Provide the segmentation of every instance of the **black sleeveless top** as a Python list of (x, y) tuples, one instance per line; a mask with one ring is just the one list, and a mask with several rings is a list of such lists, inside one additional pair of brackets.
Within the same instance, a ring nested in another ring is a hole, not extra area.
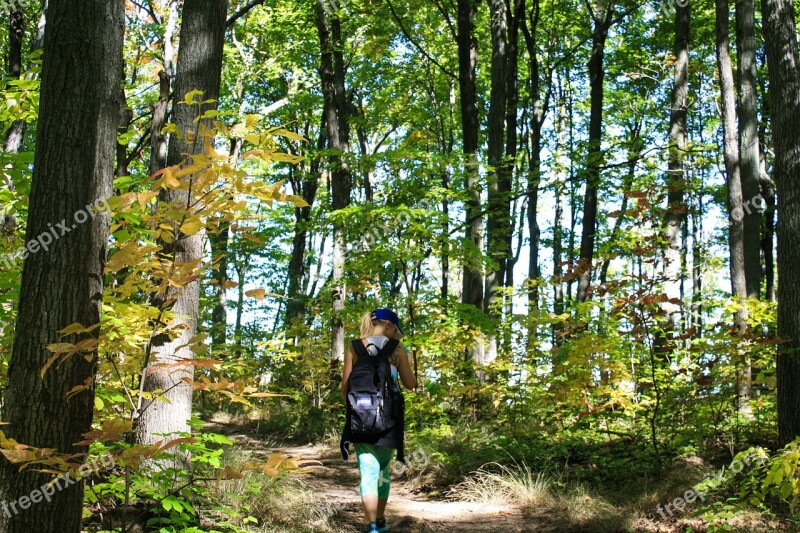
[[(398, 387), (394, 387), (394, 400), (400, 404), (399, 415), (395, 425), (382, 435), (370, 437), (358, 436), (353, 436), (350, 430), (349, 410), (346, 417), (344, 430), (340, 442), (340, 450), (344, 461), (348, 461), (349, 453), (348, 445), (351, 443), (361, 443), (396, 449), (398, 462), (405, 463), (404, 452), (404, 415), (405, 411), (403, 394)], [(352, 340), (354, 353), (358, 353), (354, 343), (360, 343), (363, 348), (363, 345), (360, 338)]]

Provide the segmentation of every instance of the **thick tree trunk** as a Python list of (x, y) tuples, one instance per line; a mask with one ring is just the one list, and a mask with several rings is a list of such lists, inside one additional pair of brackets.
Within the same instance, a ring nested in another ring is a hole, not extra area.
[(780, 345), (777, 360), (777, 401), (779, 438), (782, 443), (788, 443), (800, 435), (800, 326), (800, 216), (800, 69), (793, 5), (792, 0), (762, 0), (762, 21), (767, 57), (772, 114), (772, 128), (775, 153), (773, 179), (778, 185), (780, 205), (777, 231), (778, 235), (777, 262), (780, 277), (777, 294), (778, 306), (778, 336), (788, 341)]
[[(462, 142), (465, 159), (465, 180), (468, 196), (465, 207), (466, 225), (466, 237), (472, 244), (473, 252), (479, 252), (483, 245), (483, 218), (481, 214), (481, 194), (478, 171), (478, 137), (479, 133), (478, 108), (476, 92), (477, 43), (474, 33), (474, 26), (477, 10), (475, 0), (458, 0), (458, 15), (457, 19), (458, 37), (459, 78), (462, 129)], [(482, 310), (484, 306), (484, 289), (482, 269), (479, 261), (466, 261), (464, 265), (462, 295), (463, 303), (472, 305)]]
[(603, 159), (602, 148), (602, 131), (604, 84), (604, 55), (605, 43), (612, 18), (614, 2), (611, 0), (606, 9), (601, 2), (592, 12), (593, 24), (592, 51), (588, 67), (590, 82), (590, 117), (582, 227), (578, 267), (579, 276), (577, 294), (578, 304), (586, 301), (590, 296), (590, 292), (596, 236), (597, 216), (597, 192), (600, 181), (600, 171)]
[[(723, 154), (728, 194), (729, 228), (728, 232), (730, 261), (731, 291), (732, 295), (739, 300), (742, 306), (735, 315), (735, 322), (740, 336), (747, 332), (747, 309), (746, 305), (747, 287), (745, 268), (743, 202), (740, 159), (735, 103), (734, 81), (729, 48), (728, 25), (729, 9), (727, 0), (716, 0), (716, 51), (720, 82), (721, 104), (721, 116), (723, 132)], [(750, 393), (749, 369), (740, 369), (737, 373), (737, 403), (739, 410), (748, 405)]]
[[(349, 120), (349, 113), (345, 89), (345, 71), (343, 55), (343, 42), (339, 18), (327, 0), (315, 0), (316, 23), (319, 37), (321, 53), (320, 73), (324, 103), (323, 113), (327, 131), (328, 145), (332, 152), (329, 158), (332, 201), (332, 211), (342, 210), (350, 205), (352, 184), (350, 172), (342, 156), (348, 150), (350, 133)], [(344, 362), (344, 328), (341, 316), (346, 296), (346, 287), (344, 281), (345, 253), (345, 242), (342, 229), (337, 222), (333, 225), (333, 317), (331, 343), (331, 360), (336, 363)]]
[[(202, 99), (215, 101), (200, 107), (176, 104), (174, 111), (175, 123), (181, 132), (195, 132), (195, 135), (171, 136), (167, 159), (168, 166), (181, 164), (185, 156), (202, 153), (204, 149), (203, 136), (196, 134), (200, 125), (194, 122), (198, 115), (215, 108), (219, 95), (227, 4), (227, 0), (185, 0), (180, 35), (180, 56), (178, 60), (175, 88), (176, 101), (183, 100), (186, 94), (194, 90), (202, 91)], [(199, 280), (194, 280), (177, 289), (173, 287), (155, 299), (158, 306), (174, 299), (171, 309), (176, 317), (172, 326), (184, 325), (179, 335), (171, 341), (162, 334), (151, 340), (149, 365), (145, 372), (143, 390), (151, 393), (157, 390), (165, 391), (159, 400), (145, 401), (138, 418), (137, 431), (139, 442), (149, 445), (163, 438), (164, 434), (191, 431), (188, 425), (192, 406), (192, 386), (183, 379), (193, 377), (193, 367), (188, 365), (167, 368), (151, 366), (193, 359), (193, 353), (188, 345), (190, 339), (196, 335), (200, 291)], [(204, 230), (190, 236), (182, 234), (176, 227), (174, 241), (161, 243), (163, 255), (177, 264), (200, 260), (203, 255)], [(188, 209), (190, 200), (189, 190), (167, 189), (159, 195), (159, 203), (174, 204), (178, 209)], [(214, 126), (206, 119), (205, 127), (210, 129)], [(191, 175), (184, 178), (188, 181), (194, 179)]]
[(682, 308), (677, 302), (682, 300), (681, 282), (683, 269), (681, 236), (686, 222), (687, 207), (684, 199), (687, 179), (685, 165), (687, 143), (686, 134), (686, 121), (689, 78), (689, 3), (683, 6), (676, 4), (674, 51), (675, 60), (673, 90), (671, 100), (668, 153), (668, 168), (666, 180), (668, 205), (663, 221), (663, 234), (666, 245), (662, 251), (663, 265), (664, 292), (669, 300), (661, 304), (661, 311), (664, 315), (660, 322), (660, 330), (656, 336), (655, 349), (663, 357), (668, 357), (674, 348), (671, 338), (680, 329)]
[[(457, 0), (457, 24), (459, 75), (460, 107), (462, 126), (462, 147), (464, 155), (464, 163), (465, 185), (468, 195), (465, 205), (466, 228), (465, 235), (472, 249), (467, 251), (463, 266), (462, 287), (462, 302), (480, 310), (484, 310), (484, 291), (483, 270), (479, 259), (469, 257), (475, 254), (479, 254), (483, 248), (483, 217), (481, 213), (481, 190), (478, 169), (478, 143), (479, 131), (478, 108), (476, 92), (477, 41), (474, 35), (474, 28), (477, 11), (476, 0)], [(484, 359), (484, 347), (479, 339), (468, 352), (473, 361), (480, 364)]]
[(757, 75), (755, 25), (755, 0), (735, 0), (737, 66), (739, 87), (738, 110), (739, 153), (741, 173), (742, 192), (744, 205), (743, 222), (744, 264), (748, 297), (760, 298), (761, 266), (761, 244), (760, 240), (761, 210), (754, 204), (760, 204), (757, 199), (760, 192), (760, 161), (758, 127)]
[[(92, 205), (102, 206), (112, 191), (122, 56), (124, 13), (122, 0), (52, 0), (44, 47), (40, 108), (26, 239), (29, 252), (23, 266), (19, 306), (3, 416), (5, 435), (29, 446), (54, 449), (63, 454), (86, 453), (86, 447), (75, 445), (91, 427), (94, 405), (93, 381), (97, 363), (96, 345), (81, 354), (64, 359), (40, 377), (40, 371), (52, 354), (45, 346), (53, 343), (97, 339), (99, 331), (61, 336), (58, 331), (76, 322), (88, 327), (100, 323), (104, 270), (109, 229), (109, 213), (93, 211)], [(20, 473), (19, 467), (0, 457), (0, 499), (9, 505), (15, 502), (17, 511), (0, 513), (0, 532), (79, 532), (82, 512), (83, 481), (55, 491), (50, 501), (40, 501), (35, 509), (29, 509), (32, 492), (52, 480), (54, 476), (35, 472), (32, 467)], [(52, 238), (55, 224), (63, 224), (60, 239)], [(83, 384), (86, 388), (67, 399), (68, 391)], [(46, 250), (42, 243), (51, 242)]]
[[(505, 0), (489, 0), (491, 25), (490, 29), (492, 54), (491, 59), (491, 88), (487, 138), (489, 170), (487, 176), (488, 207), (486, 233), (487, 255), (491, 261), (491, 265), (487, 270), (485, 280), (485, 309), (497, 324), (502, 316), (502, 304), (503, 294), (501, 289), (504, 282), (507, 260), (510, 255), (508, 238), (511, 234), (511, 226), (509, 205), (511, 184), (511, 173), (504, 160), (506, 104), (508, 91), (506, 74), (507, 66), (507, 8)], [(490, 362), (497, 358), (497, 337), (493, 333), (489, 339), (484, 362)]]

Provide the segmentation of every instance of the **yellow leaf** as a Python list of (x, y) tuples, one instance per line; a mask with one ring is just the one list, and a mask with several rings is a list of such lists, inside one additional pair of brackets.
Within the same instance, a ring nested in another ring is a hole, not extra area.
[(242, 237), (258, 244), (263, 244), (263, 241), (259, 238), (253, 235), (249, 234), (246, 234)]
[(61, 353), (55, 353), (50, 357), (42, 368), (40, 372), (40, 378), (42, 378), (43, 379), (46, 372), (52, 365), (61, 355)]
[(248, 130), (254, 130), (258, 126), (258, 122), (260, 118), (260, 116), (256, 114), (246, 114), (245, 124)]
[(201, 103), (194, 98), (197, 96), (202, 96), (203, 91), (199, 90), (194, 90), (186, 93), (184, 100), (178, 103), (190, 105)]
[(17, 464), (24, 462), (28, 462), (36, 460), (36, 456), (35, 452), (28, 450), (6, 450), (4, 449), (0, 451), (11, 463)]
[(245, 292), (245, 295), (249, 297), (254, 297), (260, 301), (263, 300), (266, 295), (266, 293), (265, 289), (255, 289), (253, 290), (249, 290)]
[(278, 135), (294, 140), (303, 142), (307, 142), (307, 139), (301, 135), (282, 128), (277, 129), (272, 131), (273, 134)]
[(77, 333), (88, 333), (97, 329), (100, 325), (100, 323), (95, 324), (87, 328), (79, 323), (74, 323), (57, 332), (61, 334), (65, 335)]
[(188, 236), (196, 235), (204, 226), (202, 221), (199, 218), (195, 217), (191, 218), (182, 224), (181, 229), (180, 227), (182, 233)]
[(226, 466), (223, 470), (219, 475), (217, 479), (219, 480), (230, 479), (242, 479), (243, 475), (229, 466)]
[(287, 196), (287, 200), (294, 204), (298, 208), (310, 207), (310, 205), (302, 196), (296, 195)]

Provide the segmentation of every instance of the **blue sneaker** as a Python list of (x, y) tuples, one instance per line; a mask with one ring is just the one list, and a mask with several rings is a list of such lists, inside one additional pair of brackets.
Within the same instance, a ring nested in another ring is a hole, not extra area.
[(364, 533), (379, 533), (379, 530), (376, 522), (371, 522), (371, 523), (364, 527), (363, 532)]
[(378, 529), (376, 530), (380, 533), (386, 533), (390, 531), (390, 529), (386, 522), (386, 518), (379, 518), (376, 523)]

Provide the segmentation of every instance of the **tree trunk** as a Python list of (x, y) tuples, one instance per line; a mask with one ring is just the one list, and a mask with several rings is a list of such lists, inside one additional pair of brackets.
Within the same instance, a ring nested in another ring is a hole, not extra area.
[[(321, 175), (321, 170), (318, 157), (314, 157), (308, 169), (290, 169), (291, 176), (301, 174), (300, 178), (292, 178), (292, 182), (295, 193), (302, 196), (310, 206), (301, 208), (295, 207), (295, 227), (288, 273), (289, 277), (288, 298), (286, 312), (286, 323), (289, 327), (295, 320), (304, 321), (306, 308), (306, 297), (304, 285), (304, 281), (307, 277), (306, 266), (306, 256), (307, 242), (311, 220), (311, 212)], [(318, 154), (324, 149), (326, 139), (325, 134), (325, 124), (321, 123), (316, 146)]]
[[(511, 225), (509, 212), (510, 190), (510, 170), (506, 166), (504, 158), (504, 130), (506, 114), (507, 82), (506, 76), (507, 64), (507, 8), (505, 0), (489, 0), (491, 24), (491, 89), (488, 122), (488, 160), (489, 170), (487, 174), (488, 201), (486, 233), (486, 247), (491, 266), (487, 270), (485, 280), (485, 309), (497, 325), (502, 315), (502, 304), (503, 294), (501, 288), (503, 284), (506, 265), (510, 252), (505, 249)], [(493, 333), (489, 339), (484, 362), (490, 362), (497, 358), (497, 336)]]
[[(477, 11), (476, 0), (457, 0), (457, 26), (459, 73), (460, 107), (462, 126), (462, 147), (464, 154), (464, 169), (467, 198), (465, 205), (466, 228), (465, 237), (471, 248), (465, 252), (462, 281), (462, 303), (473, 306), (479, 310), (484, 309), (484, 283), (480, 256), (483, 245), (483, 218), (481, 214), (481, 191), (478, 169), (478, 141), (479, 131), (478, 106), (476, 92), (477, 41), (474, 35), (474, 28)], [(473, 361), (481, 364), (484, 360), (483, 345), (479, 339), (468, 352)], [(476, 254), (480, 257), (472, 257)]]
[[(194, 122), (198, 115), (215, 108), (219, 95), (227, 4), (227, 0), (185, 0), (180, 33), (180, 55), (178, 60), (175, 87), (176, 100), (183, 100), (186, 94), (194, 90), (202, 91), (201, 100), (215, 100), (200, 107), (176, 104), (174, 111), (175, 124), (181, 132), (195, 131), (195, 135), (173, 135), (170, 139), (167, 160), (168, 166), (181, 164), (185, 154), (192, 155), (202, 153), (204, 148), (203, 137), (196, 133), (201, 125)], [(158, 306), (174, 299), (171, 309), (176, 317), (172, 326), (184, 325), (179, 335), (171, 341), (161, 334), (152, 339), (150, 348), (151, 360), (145, 372), (143, 390), (147, 392), (162, 390), (161, 400), (145, 401), (138, 418), (137, 431), (139, 443), (151, 444), (163, 438), (164, 434), (191, 431), (188, 425), (192, 406), (192, 386), (183, 379), (193, 377), (193, 366), (151, 368), (155, 364), (173, 363), (194, 358), (188, 341), (196, 335), (200, 291), (199, 280), (194, 280), (178, 288), (172, 287), (154, 300)], [(175, 228), (174, 240), (169, 243), (161, 242), (163, 255), (178, 264), (200, 260), (203, 255), (204, 230), (188, 237)], [(188, 209), (190, 200), (189, 189), (165, 189), (159, 196), (159, 203), (174, 204), (180, 209)], [(205, 119), (205, 128), (212, 129), (214, 124)], [(185, 178), (189, 183), (194, 177), (190, 175)]]
[[(472, 243), (473, 253), (480, 252), (483, 242), (483, 225), (481, 213), (481, 194), (478, 171), (478, 139), (479, 131), (476, 89), (477, 41), (474, 35), (474, 26), (477, 10), (475, 0), (458, 0), (458, 15), (457, 19), (458, 37), (460, 107), (462, 126), (462, 142), (465, 159), (465, 183), (468, 193), (468, 199), (465, 203), (466, 229), (466, 239)], [(462, 294), (463, 303), (472, 305), (481, 310), (484, 306), (484, 290), (482, 269), (478, 260), (466, 260), (464, 266)]]
[(603, 157), (601, 144), (602, 140), (602, 133), (604, 78), (604, 53), (605, 43), (612, 20), (614, 2), (611, 0), (606, 9), (601, 1), (591, 14), (593, 19), (592, 51), (588, 67), (590, 82), (590, 118), (582, 228), (578, 269), (579, 275), (577, 295), (578, 304), (586, 301), (590, 296), (590, 288), (596, 236), (597, 216), (597, 194)]
[[(8, 63), (9, 75), (17, 78), (21, 76), (22, 60), (22, 43), (24, 35), (24, 13), (20, 11), (11, 12), (9, 23), (9, 58)], [(4, 145), (4, 152), (18, 154), (21, 150), (27, 124), (23, 119), (13, 122), (6, 134)], [(43, 47), (45, 22), (48, 5), (48, 0), (44, 0), (43, 6), (36, 33), (31, 46), (31, 52), (39, 50)]]
[[(728, 30), (729, 9), (727, 0), (716, 0), (716, 50), (720, 82), (721, 106), (721, 117), (723, 132), (723, 156), (726, 174), (729, 221), (728, 229), (730, 262), (731, 292), (734, 298), (739, 300), (740, 306), (735, 315), (735, 323), (740, 335), (745, 335), (747, 327), (747, 309), (746, 304), (747, 290), (745, 269), (743, 200), (735, 103), (734, 81), (730, 56)], [(736, 374), (737, 392), (737, 405), (740, 410), (749, 403), (750, 389), (749, 374), (740, 369)]]
[[(561, 78), (558, 74), (556, 78), (555, 127), (556, 147), (555, 157), (556, 163), (556, 181), (554, 186), (555, 202), (555, 209), (553, 225), (553, 314), (560, 315), (564, 313), (563, 268), (563, 237), (564, 229), (562, 224), (564, 207), (563, 196), (566, 188), (565, 184), (568, 165), (567, 158), (567, 143), (565, 138), (567, 115), (566, 111), (567, 103), (567, 90), (561, 82)], [(552, 336), (554, 345), (560, 345), (562, 341), (560, 324), (556, 321), (552, 326)]]
[(794, 19), (793, 2), (789, 0), (762, 0), (762, 21), (767, 57), (772, 114), (772, 128), (775, 154), (773, 177), (779, 188), (780, 208), (777, 231), (778, 235), (777, 262), (780, 279), (777, 292), (778, 308), (778, 336), (788, 341), (779, 345), (777, 360), (777, 400), (779, 439), (784, 445), (800, 435), (800, 315), (800, 206), (800, 75), (798, 59), (797, 32)]
[(170, 99), (171, 81), (175, 74), (174, 69), (174, 50), (173, 41), (179, 13), (179, 0), (170, 0), (167, 24), (166, 25), (163, 45), (164, 51), (164, 59), (163, 70), (158, 72), (159, 84), (159, 99), (154, 105), (151, 126), (150, 138), (151, 150), (150, 175), (167, 166), (167, 136), (161, 132), (167, 121), (168, 111)]
[[(124, 10), (122, 0), (52, 0), (44, 47), (39, 118), (26, 239), (29, 252), (23, 266), (18, 314), (3, 414), (5, 436), (34, 447), (54, 449), (63, 454), (84, 454), (87, 447), (75, 445), (91, 427), (94, 405), (93, 379), (97, 368), (97, 346), (61, 361), (40, 378), (40, 371), (52, 354), (45, 346), (53, 343), (97, 339), (99, 331), (61, 336), (58, 331), (76, 322), (88, 327), (100, 323), (104, 269), (109, 230), (109, 213), (93, 211), (92, 206), (101, 206), (112, 193), (123, 40)], [(79, 532), (82, 513), (83, 481), (55, 491), (50, 501), (38, 503), (37, 509), (22, 508), (21, 496), (30, 504), (30, 493), (53, 479), (53, 475), (38, 473), (31, 467), (22, 472), (3, 457), (0, 470), (0, 499), (9, 504), (17, 503), (16, 512), (0, 512), (0, 532)], [(63, 224), (60, 240), (51, 238), (55, 223)], [(85, 388), (67, 400), (67, 393), (81, 385)], [(50, 240), (49, 250), (42, 244)]]
[[(324, 103), (323, 113), (327, 131), (328, 145), (332, 153), (329, 158), (333, 212), (350, 206), (352, 185), (350, 172), (342, 156), (348, 150), (350, 133), (349, 120), (349, 112), (345, 90), (345, 71), (343, 56), (343, 43), (339, 16), (333, 11), (329, 2), (325, 0), (317, 0), (315, 4), (316, 22), (319, 37), (321, 54), (320, 73)], [(341, 316), (346, 296), (346, 287), (344, 281), (345, 253), (345, 243), (343, 231), (338, 222), (333, 224), (333, 316), (331, 346), (331, 360), (337, 364), (344, 362), (344, 328)]]
[(686, 127), (687, 102), (689, 79), (689, 4), (682, 6), (676, 4), (674, 51), (675, 60), (674, 81), (671, 102), (669, 132), (667, 184), (667, 208), (663, 222), (663, 234), (666, 245), (662, 251), (663, 266), (664, 292), (669, 301), (661, 303), (661, 311), (664, 315), (661, 320), (660, 330), (655, 337), (655, 350), (663, 357), (667, 358), (674, 348), (671, 337), (680, 330), (682, 307), (678, 302), (682, 300), (681, 287), (682, 271), (681, 238), (685, 223), (687, 210), (684, 198), (687, 180), (685, 162), (687, 145)]
[(224, 351), (227, 343), (227, 303), (228, 265), (230, 226), (228, 222), (220, 221), (218, 230), (208, 236), (211, 252), (213, 288), (213, 297), (214, 305), (212, 311), (210, 332), (212, 349), (216, 351)]
[[(527, 196), (528, 194), (527, 219), (530, 241), (530, 245), (528, 269), (528, 312), (531, 316), (538, 308), (538, 289), (534, 282), (540, 277), (539, 254), (540, 230), (537, 220), (538, 200), (538, 190), (540, 182), (541, 168), (541, 128), (545, 112), (540, 93), (540, 77), (538, 57), (538, 26), (540, 11), (539, 0), (534, 0), (530, 20), (530, 28), (524, 19), (521, 22), (528, 56), (529, 74), (529, 88), (531, 100), (531, 114), (529, 123), (530, 137), (530, 154), (528, 166)], [(526, 3), (522, 0), (520, 7), (524, 13)]]
[(758, 204), (760, 165), (758, 126), (757, 76), (755, 26), (755, 0), (736, 0), (735, 4), (737, 63), (738, 81), (739, 85), (738, 114), (739, 152), (744, 213), (743, 218), (744, 267), (746, 277), (747, 297), (760, 298), (761, 266), (761, 244), (760, 240), (761, 210), (754, 204)]

